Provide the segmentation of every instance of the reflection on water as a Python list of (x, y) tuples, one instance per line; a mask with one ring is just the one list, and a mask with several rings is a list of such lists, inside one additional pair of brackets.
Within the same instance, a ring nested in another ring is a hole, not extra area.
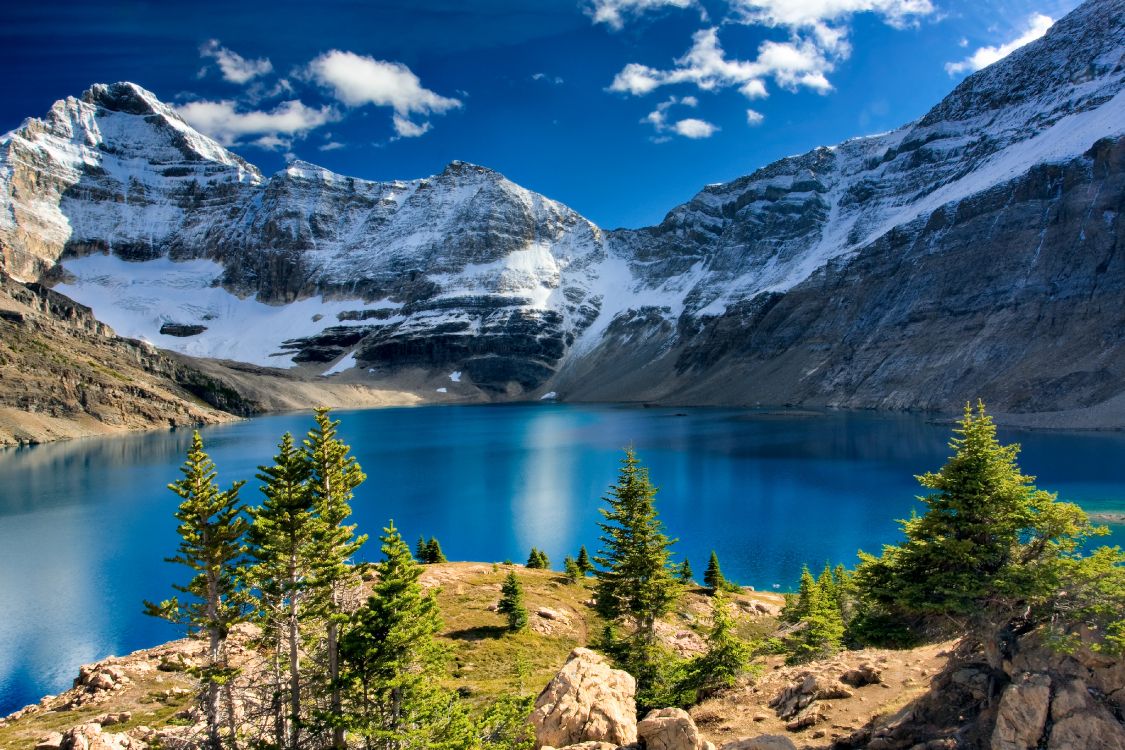
[[(873, 551), (898, 537), (894, 519), (908, 515), (920, 490), (912, 475), (939, 467), (948, 454), (949, 426), (916, 417), (842, 413), (807, 416), (720, 409), (657, 409), (537, 405), (392, 409), (342, 413), (342, 434), (352, 445), (368, 477), (357, 496), (355, 521), (373, 538), (391, 517), (410, 541), (420, 534), (437, 535), (450, 559), (523, 561), (532, 545), (543, 548), (557, 565), (582, 544), (597, 549), (597, 507), (616, 473), (623, 446), (634, 445), (659, 488), (658, 506), (678, 551), (700, 569), (713, 548), (729, 577), (759, 587), (792, 586), (803, 563), (854, 562), (857, 547)], [(163, 487), (176, 478), (191, 436), (183, 430), (54, 444), (0, 452), (0, 588), (6, 599), (0, 614), (0, 715), (67, 686), (81, 663), (155, 644), (176, 635), (174, 628), (140, 614), (141, 599), (165, 597), (180, 571), (161, 560), (175, 548), (174, 496)], [(1125, 509), (1125, 437), (1119, 434), (1002, 433), (1003, 440), (1024, 443), (1023, 465), (1044, 486), (1097, 511)], [(257, 464), (270, 460), (281, 432), (305, 433), (309, 415), (281, 415), (203, 430), (207, 448), (219, 466), (221, 483), (253, 478)], [(1125, 527), (1116, 526), (1110, 543), (1125, 541)], [(243, 490), (246, 500), (259, 501), (252, 483)], [(361, 557), (377, 556), (377, 544), (370, 542)]]

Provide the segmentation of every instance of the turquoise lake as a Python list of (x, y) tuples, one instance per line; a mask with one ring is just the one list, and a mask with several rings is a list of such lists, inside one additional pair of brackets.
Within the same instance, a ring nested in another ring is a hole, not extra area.
[[(820, 568), (826, 561), (854, 564), (857, 548), (873, 551), (899, 538), (895, 521), (917, 507), (915, 474), (939, 468), (948, 454), (949, 426), (918, 417), (836, 412), (819, 415), (725, 410), (539, 405), (430, 407), (338, 412), (342, 432), (369, 477), (354, 501), (354, 522), (374, 538), (391, 517), (411, 543), (421, 534), (437, 536), (450, 560), (524, 561), (532, 545), (546, 550), (556, 568), (582, 544), (596, 550), (601, 497), (614, 480), (623, 446), (633, 444), (658, 488), (657, 505), (680, 558), (687, 556), (700, 576), (713, 548), (729, 578), (761, 589), (792, 588), (804, 563)], [(191, 432), (183, 430), (84, 440), (0, 452), (0, 716), (69, 686), (80, 664), (177, 638), (178, 630), (141, 614), (141, 600), (166, 598), (183, 573), (162, 559), (175, 551), (175, 497), (163, 487), (177, 478)], [(1000, 432), (1004, 442), (1022, 442), (1021, 467), (1044, 487), (1097, 512), (1125, 510), (1125, 433)], [(202, 430), (207, 449), (219, 467), (221, 485), (247, 478), (243, 500), (256, 503), (255, 467), (269, 461), (282, 432), (305, 433), (312, 419), (308, 414), (288, 414)], [(1125, 544), (1125, 527), (1116, 526), (1106, 543)], [(370, 560), (378, 554), (377, 542), (369, 542), (359, 557)]]

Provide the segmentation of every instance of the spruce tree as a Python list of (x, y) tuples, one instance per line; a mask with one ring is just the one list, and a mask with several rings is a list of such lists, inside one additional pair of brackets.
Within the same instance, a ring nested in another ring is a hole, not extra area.
[(426, 558), (425, 562), (431, 564), (444, 563), (448, 561), (442, 550), (440, 543), (435, 537), (431, 537), (426, 544)]
[(545, 553), (537, 548), (532, 547), (525, 567), (532, 569), (549, 569), (550, 565), (549, 559)]
[(417, 562), (421, 564), (427, 564), (429, 561), (429, 547), (427, 542), (423, 535), (420, 535), (415, 546), (414, 557)]
[(302, 625), (308, 616), (304, 610), (309, 576), (313, 567), (311, 548), (316, 522), (313, 513), (311, 488), (309, 484), (310, 467), (303, 452), (295, 447), (291, 434), (286, 433), (281, 440), (273, 466), (259, 466), (258, 479), (262, 481), (263, 504), (249, 512), (252, 521), (247, 534), (248, 548), (252, 562), (249, 578), (258, 595), (258, 618), (263, 630), (263, 640), (279, 665), (284, 662), (288, 669), (288, 684), (275, 687), (279, 699), (287, 695), (288, 700), (278, 700), (277, 709), (280, 713), (288, 703), (288, 716), (278, 715), (275, 720), (275, 741), (278, 747), (288, 745), (294, 750), (300, 747), (302, 677), (301, 670)]
[(716, 553), (712, 551), (710, 557), (704, 576), (704, 585), (713, 593), (720, 590), (724, 590), (728, 588), (728, 584), (721, 570), (718, 558)]
[(439, 686), (448, 654), (435, 638), (442, 626), (435, 597), (424, 594), (418, 582), (422, 570), (391, 521), (381, 537), (383, 560), (376, 564), (377, 582), (365, 605), (350, 616), (350, 622), (341, 639), (342, 681), (347, 687), (349, 703), (346, 719), (349, 730), (364, 738), (366, 747), (384, 750), (400, 750), (458, 746), (470, 740), (458, 734), (467, 729), (451, 719), (464, 718), (456, 708), (455, 695)]
[(867, 621), (894, 616), (916, 631), (923, 623), (955, 623), (959, 631), (968, 633), (982, 645), (992, 667), (999, 669), (1019, 621), (1057, 593), (1059, 568), (1095, 530), (1077, 505), (1058, 502), (1055, 495), (1035, 488), (1032, 477), (1023, 475), (1016, 462), (1020, 446), (999, 444), (996, 427), (979, 401), (975, 411), (967, 404), (950, 444), (953, 454), (940, 471), (916, 477), (932, 493), (919, 499), (926, 505), (925, 513), (901, 522), (906, 539), (902, 545), (887, 545), (879, 558), (863, 553), (852, 583), (862, 599)]
[(655, 641), (655, 623), (658, 618), (672, 609), (681, 590), (671, 570), (670, 549), (673, 542), (665, 535), (654, 504), (656, 491), (632, 449), (627, 449), (617, 480), (603, 500), (610, 506), (600, 510), (605, 520), (601, 523), (603, 547), (596, 559), (598, 566), (594, 597), (597, 611), (608, 619), (626, 617), (632, 620), (643, 641)]
[(501, 588), (501, 598), (496, 610), (507, 617), (509, 630), (515, 632), (522, 630), (528, 625), (528, 613), (524, 604), (522, 587), (514, 571), (510, 571), (506, 577)]
[(226, 646), (230, 628), (248, 617), (248, 596), (240, 583), (245, 551), (243, 539), (247, 526), (238, 497), (243, 482), (235, 482), (228, 491), (219, 491), (216, 467), (206, 453), (199, 433), (195, 432), (184, 464), (181, 468), (183, 478), (167, 486), (182, 500), (175, 515), (181, 539), (177, 554), (166, 561), (184, 564), (193, 573), (190, 582), (173, 588), (189, 597), (184, 603), (175, 597), (157, 604), (144, 602), (146, 613), (187, 627), (188, 634), (204, 633), (208, 643), (205, 664), (194, 671), (202, 686), (202, 701), (207, 730), (207, 745), (212, 750), (222, 749), (222, 702), (226, 702), (227, 746), (234, 747), (235, 731), (230, 682), (238, 671), (230, 665)]
[(734, 621), (728, 609), (726, 596), (723, 589), (715, 589), (712, 601), (712, 625), (707, 637), (707, 651), (693, 662), (691, 670), (692, 680), (700, 698), (706, 697), (717, 690), (733, 686), (738, 677), (747, 670), (751, 652), (749, 645), (740, 639), (734, 631)]
[(840, 650), (845, 630), (839, 607), (830, 584), (823, 579), (819, 582), (814, 582), (805, 600), (805, 613), (799, 621), (804, 627), (797, 630), (790, 639), (791, 657), (790, 661), (799, 663), (823, 657)]
[(787, 622), (793, 623), (800, 622), (811, 612), (812, 599), (816, 593), (816, 582), (806, 564), (802, 568), (798, 593), (796, 597), (786, 593), (787, 603), (781, 614), (782, 619)]
[(326, 619), (325, 654), (330, 697), (330, 705), (327, 717), (333, 731), (333, 746), (339, 750), (344, 746), (338, 646), (340, 628), (348, 619), (344, 607), (346, 590), (354, 583), (354, 573), (349, 561), (367, 539), (366, 535), (355, 536), (355, 525), (344, 525), (351, 514), (350, 502), (354, 491), (364, 480), (365, 476), (356, 460), (350, 453), (350, 448), (337, 437), (338, 421), (330, 420), (328, 409), (320, 408), (315, 411), (315, 423), (304, 442), (304, 448), (310, 471), (309, 482), (317, 521), (311, 546), (315, 563), (309, 583), (316, 611)]
[(686, 557), (679, 567), (677, 573), (677, 577), (680, 583), (685, 586), (689, 586), (694, 584), (694, 575), (689, 561)]
[(575, 584), (584, 576), (576, 560), (569, 555), (564, 558), (564, 574), (568, 582), (572, 584)]
[(579, 550), (576, 562), (583, 576), (585, 576), (593, 572), (594, 568), (586, 548), (583, 544)]

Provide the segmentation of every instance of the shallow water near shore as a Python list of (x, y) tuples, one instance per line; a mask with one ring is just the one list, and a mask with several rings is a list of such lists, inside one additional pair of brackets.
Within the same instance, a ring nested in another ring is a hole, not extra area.
[[(623, 447), (632, 443), (659, 488), (657, 504), (679, 557), (687, 556), (699, 576), (713, 548), (729, 578), (761, 589), (792, 588), (804, 562), (817, 569), (826, 562), (854, 564), (857, 548), (873, 551), (899, 538), (896, 521), (917, 507), (915, 474), (939, 468), (947, 456), (950, 427), (918, 416), (859, 413), (793, 414), (727, 409), (648, 408), (540, 404), (497, 406), (448, 406), (339, 412), (342, 436), (350, 443), (368, 477), (356, 496), (354, 522), (372, 538), (358, 557), (375, 559), (379, 531), (391, 517), (412, 545), (420, 534), (437, 536), (450, 560), (524, 561), (531, 545), (545, 549), (556, 568), (582, 544), (596, 551), (600, 500), (615, 477)], [(192, 434), (185, 430), (76, 441), (0, 452), (0, 699), (0, 715), (68, 687), (80, 664), (178, 638), (178, 630), (141, 614), (141, 599), (165, 599), (184, 574), (162, 559), (176, 550), (175, 496), (163, 487), (176, 479)], [(1095, 512), (1120, 513), (1125, 507), (1125, 435), (1118, 433), (1001, 432), (1001, 440), (1022, 442), (1021, 467), (1044, 487)], [(243, 499), (257, 504), (256, 466), (269, 461), (283, 431), (302, 435), (312, 422), (309, 414), (286, 414), (202, 429), (207, 450), (219, 466), (221, 485), (247, 478)], [(1115, 525), (1104, 543), (1125, 544), (1125, 526)]]

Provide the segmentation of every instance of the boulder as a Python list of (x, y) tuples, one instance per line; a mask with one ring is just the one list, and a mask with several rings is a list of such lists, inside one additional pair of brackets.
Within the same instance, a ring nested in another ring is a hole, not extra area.
[(62, 733), (58, 732), (52, 732), (40, 740), (35, 746), (35, 750), (60, 750), (63, 737)]
[(132, 719), (132, 712), (126, 712), (108, 713), (102, 714), (94, 718), (92, 721), (104, 727), (126, 723)]
[(60, 750), (144, 750), (148, 747), (146, 743), (123, 733), (107, 733), (102, 731), (101, 725), (92, 722), (77, 726), (62, 734), (59, 746)]
[(637, 734), (641, 744), (647, 750), (714, 750), (714, 745), (701, 737), (693, 720), (687, 712), (678, 708), (666, 708), (652, 711), (637, 725)]
[(566, 664), (539, 695), (530, 719), (535, 731), (537, 747), (549, 746), (559, 748), (585, 742), (598, 741), (619, 745), (630, 745), (637, 741), (635, 698), (635, 679), (626, 672), (612, 668), (603, 657), (588, 649), (576, 648), (571, 653)]
[(858, 667), (848, 670), (839, 677), (840, 681), (855, 688), (861, 687), (872, 684), (877, 684), (881, 682), (881, 674), (879, 670), (870, 664), (863, 664)]
[(1050, 678), (1045, 674), (1025, 674), (1018, 675), (1005, 689), (1001, 699), (991, 740), (991, 750), (1031, 750), (1037, 747), (1047, 719), (1050, 700)]
[(807, 672), (800, 675), (798, 679), (778, 693), (769, 704), (781, 719), (793, 719), (803, 712), (815, 701), (852, 697), (852, 693), (837, 682), (826, 680), (821, 676)]
[(1069, 750), (1076, 747), (1085, 750), (1125, 750), (1125, 727), (1104, 704), (1094, 699), (1084, 681), (1075, 679), (1064, 683), (1056, 689), (1050, 712), (1053, 723), (1046, 746), (1047, 750)]
[(741, 739), (726, 743), (719, 750), (796, 750), (795, 744), (787, 737), (780, 735), (761, 735), (757, 737)]
[(598, 741), (590, 741), (567, 746), (563, 748), (555, 748), (548, 746), (544, 746), (539, 750), (619, 750), (619, 746), (613, 743)]

